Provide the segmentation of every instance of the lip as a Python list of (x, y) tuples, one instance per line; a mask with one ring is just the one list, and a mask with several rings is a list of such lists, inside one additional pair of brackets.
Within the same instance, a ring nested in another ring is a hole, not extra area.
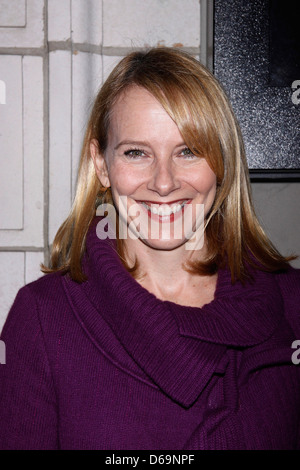
[[(178, 199), (175, 201), (166, 202), (142, 201), (136, 201), (143, 209), (143, 210), (147, 212), (149, 218), (154, 221), (161, 222), (166, 222), (171, 223), (175, 221), (179, 218), (181, 218), (181, 216), (184, 211), (186, 206), (192, 202), (192, 199)], [(181, 209), (174, 212), (173, 211), (169, 214), (161, 214), (155, 213), (148, 208), (151, 206), (157, 206), (166, 205), (170, 206), (178, 204), (182, 205)]]
[(187, 198), (182, 198), (180, 199), (175, 200), (171, 201), (162, 201), (164, 202), (159, 201), (141, 200), (135, 201), (138, 203), (144, 203), (148, 205), (168, 205), (170, 206), (177, 203), (182, 203), (185, 201), (187, 201), (187, 203), (191, 202), (191, 199)]

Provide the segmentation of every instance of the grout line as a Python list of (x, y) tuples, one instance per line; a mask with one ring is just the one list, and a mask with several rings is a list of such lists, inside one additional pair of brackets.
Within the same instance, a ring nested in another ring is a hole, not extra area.
[[(44, 57), (49, 52), (53, 52), (58, 50), (83, 52), (96, 54), (104, 56), (124, 56), (133, 51), (142, 51), (151, 47), (134, 47), (104, 46), (86, 43), (73, 43), (70, 40), (66, 41), (52, 41), (48, 42), (48, 48), (46, 51), (44, 47), (40, 48), (7, 47), (0, 47), (0, 55), (23, 55), (21, 56), (30, 55)], [(194, 46), (179, 48), (193, 55), (200, 55), (200, 47)]]
[(25, 55), (42, 56), (42, 58), (45, 54), (45, 50), (44, 47), (39, 48), (21, 47), (0, 47), (0, 55)]
[(24, 155), (25, 149), (25, 145), (24, 140), (25, 142), (24, 121), (25, 117), (24, 108), (25, 110), (24, 103), (25, 98), (24, 81), (24, 58), (22, 55), (21, 60), (21, 71), (22, 93), (22, 230), (24, 230), (25, 205), (24, 201), (25, 197), (25, 184), (24, 180), (25, 176), (25, 160)]
[[(84, 52), (102, 55), (113, 56), (124, 56), (133, 51), (142, 51), (152, 46), (144, 47), (134, 47), (104, 46), (86, 43), (73, 43), (69, 40), (67, 41), (50, 41), (48, 44), (48, 52), (53, 52), (57, 50), (72, 51)], [(4, 47), (0, 47), (0, 55), (28, 55), (43, 56), (47, 54), (44, 47), (40, 48)], [(188, 46), (180, 48), (181, 49), (195, 55), (200, 53), (200, 46)]]
[(23, 261), (23, 268), (24, 266), (23, 273), (23, 283), (25, 286), (26, 282), (26, 265), (27, 259), (26, 252), (24, 252), (23, 257), (24, 258)]
[(44, 5), (44, 46), (45, 54), (43, 62), (43, 77), (44, 115), (44, 218), (43, 222), (44, 240), (44, 262), (47, 266), (49, 262), (49, 190), (49, 62), (48, 39), (48, 0), (45, 0)]
[(26, 246), (0, 246), (0, 252), (44, 252), (44, 247)]
[[(103, 0), (101, 0), (101, 24), (102, 31), (101, 29), (101, 43), (103, 46), (104, 37), (104, 9)], [(102, 79), (101, 81), (103, 85), (104, 77), (104, 68), (103, 51), (103, 47), (102, 45), (101, 47), (101, 61)]]
[(73, 115), (73, 103), (74, 99), (73, 94), (73, 59), (74, 45), (72, 40), (73, 38), (73, 10), (72, 8), (73, 4), (73, 0), (69, 0), (70, 18), (70, 25), (69, 23), (70, 31), (71, 44), (70, 77), (70, 121), (71, 125), (70, 126), (70, 147), (71, 151), (70, 158), (70, 182), (69, 180), (70, 188), (70, 207), (72, 207), (73, 193), (73, 186), (72, 182), (73, 176), (73, 155), (74, 151), (73, 144), (73, 126), (74, 122)]

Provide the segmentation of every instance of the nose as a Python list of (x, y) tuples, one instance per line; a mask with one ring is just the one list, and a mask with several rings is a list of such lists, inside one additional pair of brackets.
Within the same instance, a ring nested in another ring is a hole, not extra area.
[(180, 182), (177, 177), (176, 172), (176, 168), (174, 168), (172, 161), (157, 161), (154, 169), (148, 184), (148, 189), (157, 192), (161, 196), (165, 196), (172, 192), (180, 187)]

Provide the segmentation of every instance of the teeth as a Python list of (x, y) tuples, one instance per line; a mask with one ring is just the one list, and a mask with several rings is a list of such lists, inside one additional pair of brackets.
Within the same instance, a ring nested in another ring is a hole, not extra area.
[(188, 201), (185, 201), (180, 204), (178, 203), (171, 206), (167, 204), (158, 205), (154, 205), (150, 206), (145, 203), (143, 203), (147, 209), (151, 211), (151, 213), (156, 214), (162, 216), (169, 216), (173, 213), (179, 212), (186, 203)]

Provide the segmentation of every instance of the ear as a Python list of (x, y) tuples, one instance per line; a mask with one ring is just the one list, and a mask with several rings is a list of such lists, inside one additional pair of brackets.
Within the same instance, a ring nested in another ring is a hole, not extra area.
[(101, 184), (105, 187), (110, 187), (110, 181), (108, 175), (107, 165), (104, 156), (99, 150), (99, 145), (97, 140), (93, 139), (90, 143), (90, 153), (93, 160), (94, 165), (96, 173)]

